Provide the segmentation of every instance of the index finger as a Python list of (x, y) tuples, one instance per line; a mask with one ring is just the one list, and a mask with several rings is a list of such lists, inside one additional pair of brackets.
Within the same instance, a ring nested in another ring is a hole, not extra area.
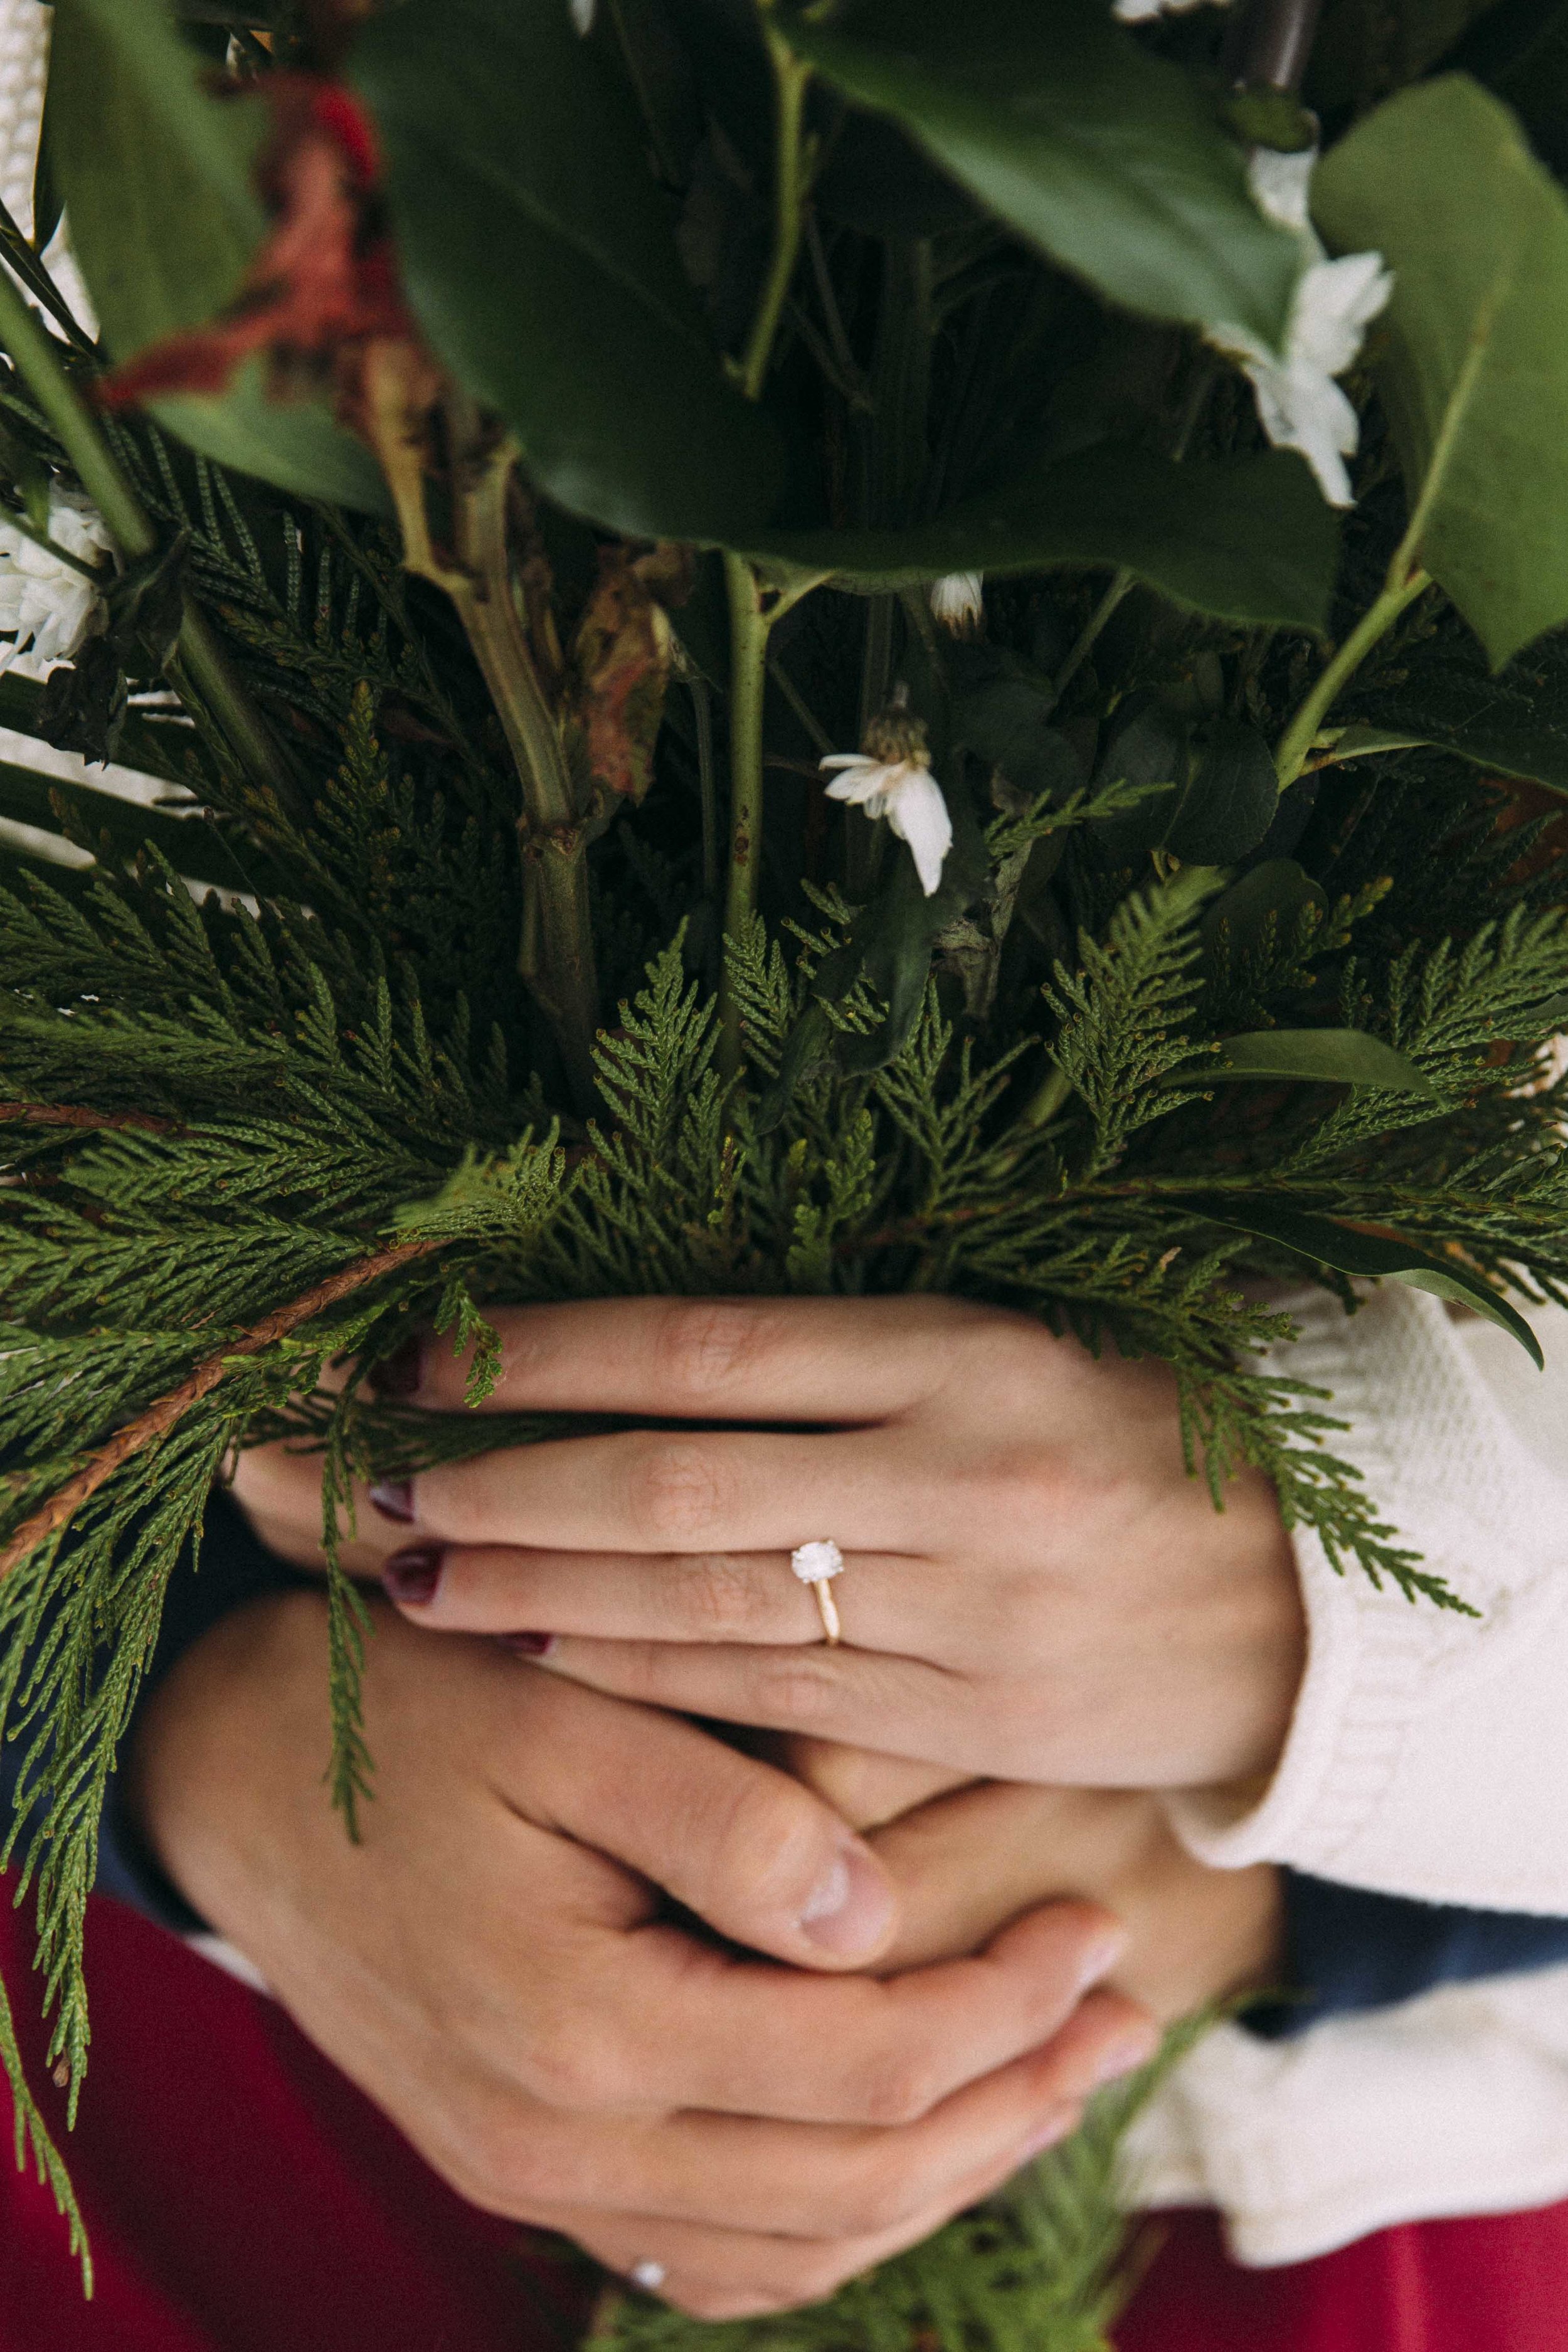
[[(881, 1298), (618, 1298), (497, 1310), (492, 1318), (501, 1339), (501, 1375), (482, 1410), (553, 1410), (703, 1418), (866, 1423), (905, 1409), (932, 1386), (945, 1349), (984, 1320), (989, 1311), (943, 1297), (900, 1297)], [(463, 1404), (465, 1368), (440, 1342), (428, 1342), (420, 1359), (411, 1402), (451, 1410)]]
[[(916, 2121), (953, 2092), (1052, 2040), (1120, 1956), (1127, 1939), (1112, 1916), (1094, 1905), (1062, 1903), (1036, 1912), (1002, 1931), (979, 1954), (887, 1979), (812, 1977), (717, 1952), (667, 1927), (644, 1927), (618, 1943), (615, 1991), (601, 2005), (600, 2060), (613, 2082), (638, 2085), (638, 2103), (808, 2122), (893, 2125)], [(647, 2033), (650, 2013), (664, 2021), (657, 2039)]]

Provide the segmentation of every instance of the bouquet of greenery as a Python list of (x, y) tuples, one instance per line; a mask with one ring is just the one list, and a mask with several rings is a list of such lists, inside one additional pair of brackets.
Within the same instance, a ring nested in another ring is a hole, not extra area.
[[(1268, 1286), (1393, 1276), (1462, 1302), (1536, 1344), (1508, 1293), (1568, 1299), (1562, 1091), (1542, 1048), (1568, 1016), (1568, 887), (1551, 823), (1568, 770), (1568, 227), (1558, 0), (1331, 0), (1316, 39), (1309, 0), (60, 0), (31, 224), (0, 214), (0, 621), (34, 659), (0, 680), (6, 726), (163, 781), (158, 806), (0, 767), (0, 1718), (25, 1755), (12, 1855), (35, 1901), (58, 2079), (77, 2093), (88, 2047), (80, 1941), (104, 1787), (207, 1492), (236, 1448), (289, 1433), (324, 1457), (336, 1798), (350, 1820), (372, 1789), (356, 1696), (365, 1614), (333, 1550), (351, 1486), (560, 1424), (399, 1409), (371, 1378), (416, 1320), (475, 1343), (473, 1396), (491, 1376), (490, 1305), (616, 1293), (952, 1290), (1173, 1366), (1194, 1475), (1258, 1465), (1338, 1562), (1429, 1605), (1462, 1606), (1405, 1549), (1333, 1450), (1324, 1400), (1258, 1363), (1288, 1329)], [(790, 2343), (1098, 2344), (1119, 2242), (1110, 2177), (1123, 2097), (1013, 2207), (972, 2217), (822, 2310), (769, 2326)], [(71, 2204), (0, 2004), (19, 2135)], [(43, 262), (62, 210), (94, 316), (84, 324)], [(614, 2332), (663, 2341), (690, 2323), (624, 2304)]]

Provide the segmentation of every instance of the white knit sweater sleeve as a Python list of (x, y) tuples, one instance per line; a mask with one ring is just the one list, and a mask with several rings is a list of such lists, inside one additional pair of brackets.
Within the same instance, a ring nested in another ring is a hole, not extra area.
[(1337, 1575), (1310, 1530), (1295, 1538), (1310, 1636), (1305, 1676), (1280, 1764), (1262, 1792), (1183, 1792), (1167, 1801), (1175, 1830), (1195, 1857), (1221, 1868), (1269, 1861), (1352, 1885), (1467, 1906), (1568, 1915), (1568, 1312), (1552, 1307), (1531, 1315), (1548, 1358), (1543, 1374), (1504, 1331), (1395, 1283), (1375, 1288), (1352, 1318), (1323, 1296), (1289, 1301), (1302, 1336), (1269, 1366), (1332, 1391), (1332, 1412), (1351, 1426), (1331, 1442), (1363, 1472), (1382, 1515), (1481, 1615), (1471, 1620), (1374, 1588), (1354, 1566)]

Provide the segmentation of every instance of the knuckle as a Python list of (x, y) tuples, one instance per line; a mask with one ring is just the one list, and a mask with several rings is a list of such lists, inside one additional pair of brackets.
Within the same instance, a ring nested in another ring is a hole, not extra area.
[(674, 1597), (679, 1618), (691, 1630), (719, 1641), (752, 1632), (766, 1619), (766, 1601), (754, 1576), (732, 1555), (699, 1555), (688, 1563), (677, 1581)]
[(859, 2177), (848, 2182), (836, 2209), (837, 2225), (856, 2239), (875, 2238), (897, 2230), (922, 2202), (918, 2187), (909, 2179), (907, 2165), (891, 2161), (886, 2152), (879, 2149)]
[(763, 1310), (750, 1303), (716, 1300), (683, 1300), (671, 1303), (666, 1310), (657, 1345), (660, 1371), (684, 1396), (702, 1398), (721, 1391), (742, 1367), (767, 1344), (771, 1319)]
[(680, 1549), (700, 1542), (719, 1519), (725, 1497), (711, 1449), (691, 1440), (654, 1436), (637, 1442), (632, 1460), (630, 1506), (634, 1524), (664, 1549)]
[(542, 2037), (529, 2055), (529, 2088), (544, 2105), (571, 2112), (592, 2114), (626, 2106), (628, 2098), (627, 2072), (606, 2032), (574, 2027), (561, 2028)]
[(861, 2080), (858, 2109), (866, 2123), (895, 2127), (916, 2123), (928, 2114), (942, 2095), (931, 2058), (923, 2053), (901, 2052), (869, 2067)]
[(784, 1653), (765, 1655), (755, 1669), (754, 1691), (760, 1719), (805, 1729), (833, 1720), (839, 1696), (838, 1676), (808, 1654)]

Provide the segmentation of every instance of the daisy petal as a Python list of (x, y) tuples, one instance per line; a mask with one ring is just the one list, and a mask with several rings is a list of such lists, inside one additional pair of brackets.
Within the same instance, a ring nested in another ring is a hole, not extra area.
[(952, 821), (942, 792), (928, 771), (917, 767), (887, 800), (886, 815), (891, 830), (910, 846), (924, 895), (932, 896), (940, 883), (943, 864), (952, 841)]

